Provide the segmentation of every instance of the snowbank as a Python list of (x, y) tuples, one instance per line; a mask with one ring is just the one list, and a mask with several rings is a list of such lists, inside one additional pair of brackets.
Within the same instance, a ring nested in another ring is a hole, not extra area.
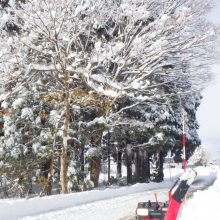
[(195, 192), (191, 199), (187, 201), (187, 203), (183, 205), (182, 210), (178, 219), (181, 220), (208, 220), (206, 219), (215, 220), (219, 220), (220, 218), (220, 212), (219, 208), (220, 200), (220, 170), (218, 167), (217, 179), (214, 184), (215, 185), (211, 186), (208, 190)]
[(122, 187), (117, 189), (113, 189), (95, 190), (83, 192), (64, 195), (59, 195), (37, 198), (28, 199), (10, 200), (0, 200), (0, 220), (11, 220), (30, 215), (52, 211), (69, 207), (93, 202), (103, 200), (114, 198), (130, 194), (167, 187), (168, 188), (171, 186), (174, 180), (172, 179), (162, 183), (153, 183), (145, 184), (147, 183), (138, 184), (132, 185), (134, 186)]

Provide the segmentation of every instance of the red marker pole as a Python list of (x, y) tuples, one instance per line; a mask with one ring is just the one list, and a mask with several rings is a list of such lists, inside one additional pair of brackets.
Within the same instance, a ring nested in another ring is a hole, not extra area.
[(185, 113), (183, 108), (182, 115), (182, 120), (183, 118), (182, 123), (182, 138), (183, 152), (183, 168), (185, 172), (186, 170), (186, 140), (185, 125)]

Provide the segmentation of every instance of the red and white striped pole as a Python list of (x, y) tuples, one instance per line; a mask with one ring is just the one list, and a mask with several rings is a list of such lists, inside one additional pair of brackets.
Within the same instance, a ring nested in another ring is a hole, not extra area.
[(183, 108), (182, 113), (182, 137), (183, 153), (183, 168), (185, 172), (186, 170), (186, 140), (185, 125), (185, 112)]

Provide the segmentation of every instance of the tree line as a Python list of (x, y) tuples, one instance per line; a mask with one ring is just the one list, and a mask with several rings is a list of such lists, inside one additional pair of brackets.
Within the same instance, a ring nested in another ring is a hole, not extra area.
[[(1, 1), (0, 60), (1, 87), (0, 162), (1, 181), (4, 196), (23, 196), (34, 193), (36, 186), (41, 193), (50, 195), (56, 187), (60, 193), (85, 190), (98, 186), (101, 161), (110, 161), (110, 158), (117, 162), (117, 178), (122, 176), (122, 164), (127, 167), (127, 183), (157, 181), (163, 181), (163, 160), (170, 150), (177, 161), (181, 161), (182, 147), (181, 140), (183, 111), (185, 112), (187, 140), (187, 157), (191, 155), (200, 142), (197, 132), (198, 127), (196, 112), (201, 100), (201, 91), (211, 79), (210, 64), (215, 61), (215, 46), (217, 42), (218, 29), (204, 18), (212, 5), (212, 1), (188, 0), (166, 0), (162, 3), (158, 0), (127, 0), (99, 1), (87, 0), (32, 0), (28, 1)], [(155, 163), (155, 169), (151, 170), (152, 163)], [(132, 173), (132, 164), (136, 166)], [(108, 182), (111, 179), (109, 171)]]

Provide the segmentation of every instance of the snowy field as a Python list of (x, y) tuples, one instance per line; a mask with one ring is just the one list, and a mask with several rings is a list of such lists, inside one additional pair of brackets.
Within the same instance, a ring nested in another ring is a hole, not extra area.
[[(172, 169), (171, 176), (169, 170), (165, 171), (166, 180), (162, 183), (138, 184), (126, 187), (102, 189), (65, 195), (59, 195), (40, 198), (13, 200), (0, 200), (0, 220), (12, 220), (16, 219), (29, 220), (82, 220), (86, 219), (95, 220), (101, 219), (110, 220), (131, 220), (134, 216), (136, 206), (139, 201), (146, 201), (149, 199), (154, 200), (153, 194), (156, 192), (160, 201), (165, 201), (168, 199), (167, 192), (174, 182), (183, 171), (179, 169)], [(219, 187), (220, 183), (218, 179), (213, 187), (206, 191), (202, 191), (196, 192), (192, 199), (190, 199), (184, 207), (180, 219), (183, 220), (202, 220), (202, 217), (189, 217), (189, 213), (192, 213), (191, 209), (200, 208), (200, 203), (203, 197), (209, 198), (213, 196), (214, 192), (218, 194), (220, 201), (220, 191)], [(213, 183), (216, 177), (217, 169), (216, 167), (200, 167), (195, 170), (199, 173), (194, 185), (190, 188), (194, 191), (201, 189)], [(208, 211), (208, 205), (211, 207), (215, 206), (206, 202), (206, 209), (201, 209), (205, 212)], [(208, 218), (212, 220), (217, 218)]]

